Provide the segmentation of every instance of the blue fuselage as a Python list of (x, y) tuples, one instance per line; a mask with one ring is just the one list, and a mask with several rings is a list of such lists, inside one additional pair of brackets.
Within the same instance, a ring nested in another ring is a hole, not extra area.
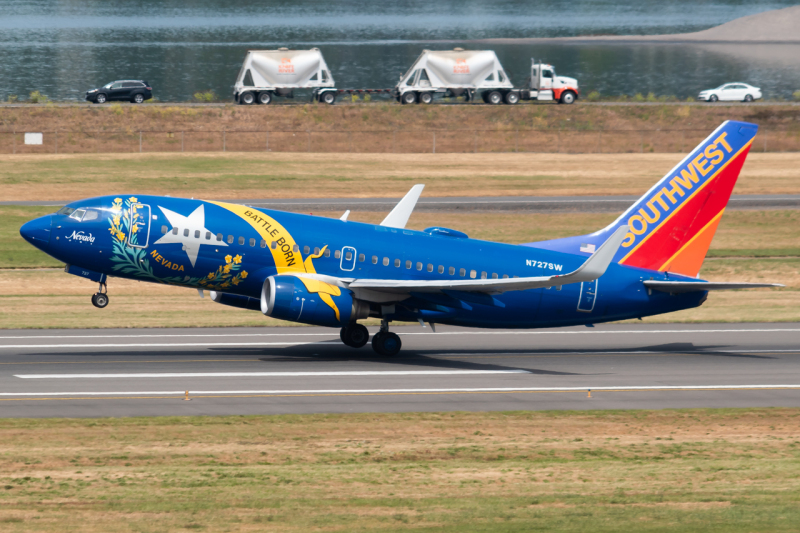
[[(532, 245), (510, 245), (460, 237), (457, 232), (424, 232), (248, 207), (250, 220), (214, 202), (155, 196), (105, 196), (74, 202), (58, 213), (31, 221), (20, 230), (26, 239), (50, 255), (86, 273), (87, 277), (99, 274), (217, 291), (259, 299), (264, 281), (271, 276), (302, 266), (311, 253), (325, 250), (320, 257), (312, 259), (316, 274), (346, 279), (426, 280), (549, 276), (569, 273), (581, 265), (590, 254), (577, 251), (573, 254), (542, 249)], [(470, 304), (469, 309), (436, 305), (408, 294), (393, 306), (391, 320), (419, 321), (489, 328), (530, 328), (588, 324), (654, 315), (698, 306), (706, 299), (706, 291), (674, 295), (646, 290), (642, 280), (687, 280), (684, 277), (612, 263), (604, 275), (594, 282), (494, 294), (497, 305)], [(69, 209), (85, 210), (79, 217)]]

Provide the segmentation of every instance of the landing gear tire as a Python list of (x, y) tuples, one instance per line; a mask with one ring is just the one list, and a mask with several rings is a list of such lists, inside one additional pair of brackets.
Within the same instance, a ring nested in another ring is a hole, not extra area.
[(509, 105), (514, 105), (518, 103), (520, 99), (520, 97), (519, 93), (515, 92), (511, 92), (507, 93), (505, 97), (505, 103)]
[(239, 100), (240, 104), (245, 105), (250, 105), (254, 103), (255, 101), (255, 97), (253, 93), (251, 92), (246, 92), (242, 94), (241, 94), (239, 98)]
[(396, 355), (401, 351), (402, 343), (398, 335), (394, 333), (386, 331), (381, 331), (373, 337), (372, 344), (373, 350), (380, 355), (390, 357)]
[(91, 300), (93, 305), (98, 308), (104, 308), (108, 305), (109, 299), (107, 295), (99, 292), (92, 295)]
[(419, 97), (419, 102), (422, 104), (426, 104), (426, 105), (431, 103), (433, 99), (433, 95), (430, 93), (421, 93)]
[(367, 344), (369, 337), (369, 333), (366, 327), (360, 324), (352, 324), (348, 326), (341, 328), (340, 335), (342, 342), (346, 345), (353, 348), (360, 348)]
[(336, 100), (336, 95), (334, 92), (330, 91), (325, 91), (319, 98), (320, 102), (330, 105), (334, 104)]
[(487, 97), (487, 103), (491, 104), (492, 105), (497, 105), (502, 103), (503, 102), (503, 98), (502, 94), (498, 91), (492, 91)]
[(265, 91), (258, 94), (258, 100), (259, 104), (266, 105), (270, 104), (272, 99), (272, 95), (269, 92)]
[(575, 102), (575, 95), (576, 94), (571, 91), (565, 91), (562, 95), (560, 99), (560, 103), (569, 105)]
[(404, 93), (401, 97), (401, 103), (404, 104), (412, 104), (416, 103), (417, 99), (416, 93), (411, 91)]

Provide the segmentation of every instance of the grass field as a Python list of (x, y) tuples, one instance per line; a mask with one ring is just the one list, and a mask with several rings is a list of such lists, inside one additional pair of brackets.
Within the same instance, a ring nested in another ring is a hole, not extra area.
[(800, 409), (730, 409), (706, 410), (388, 414), (170, 418), (0, 420), (0, 528), (4, 531), (156, 532), (161, 531), (477, 531), (506, 532), (529, 531), (727, 531), (797, 531), (800, 516)]
[[(0, 269), (0, 299), (4, 312), (0, 317), (0, 328), (175, 327), (289, 325), (257, 313), (214, 304), (208, 298), (200, 300), (194, 290), (115, 279), (109, 282), (110, 306), (103, 311), (90, 306), (89, 297), (97, 289), (94, 283), (57, 271), (30, 270), (39, 267), (59, 268), (60, 263), (29, 245), (19, 236), (18, 229), (23, 222), (53, 209), (38, 207), (0, 206)], [(756, 290), (713, 293), (703, 307), (644, 320), (650, 322), (800, 321), (800, 211), (731, 211), (725, 214), (701, 273), (703, 277), (717, 281), (783, 282), (788, 288), (777, 290)], [(437, 225), (453, 227), (477, 238), (519, 243), (589, 233), (611, 222), (616, 215), (569, 213), (543, 215), (526, 213), (417, 213), (412, 215), (409, 226), (416, 229)], [(377, 223), (383, 218), (383, 213), (355, 212), (350, 219)], [(338, 217), (337, 212), (319, 214)]]
[[(425, 196), (500, 196), (641, 195), (682, 159), (682, 154), (412, 154), (209, 153), (196, 154), (0, 155), (0, 187), (5, 201), (55, 200), (66, 201), (107, 194), (158, 194), (215, 199), (345, 197), (401, 197), (414, 183), (425, 183)], [(800, 153), (753, 153), (748, 158), (736, 187), (736, 194), (800, 194)]]

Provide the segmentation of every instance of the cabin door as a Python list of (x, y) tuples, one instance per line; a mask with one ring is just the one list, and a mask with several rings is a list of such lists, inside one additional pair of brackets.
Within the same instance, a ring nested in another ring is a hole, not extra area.
[(137, 203), (131, 203), (129, 213), (129, 223), (127, 244), (131, 247), (138, 248), (146, 248), (148, 245), (150, 229), (151, 210), (149, 205)]
[(355, 267), (356, 261), (356, 250), (354, 247), (346, 246), (342, 248), (340, 267), (342, 271), (353, 271)]
[(590, 282), (582, 282), (578, 305), (577, 307), (577, 311), (582, 312), (591, 313), (595, 305), (598, 285), (598, 280), (596, 279)]

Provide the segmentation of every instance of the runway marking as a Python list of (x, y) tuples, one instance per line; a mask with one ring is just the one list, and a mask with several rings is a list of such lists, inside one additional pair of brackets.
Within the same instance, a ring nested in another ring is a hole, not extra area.
[[(762, 328), (760, 329), (701, 329), (653, 330), (593, 330), (581, 331), (518, 331), (514, 330), (492, 331), (441, 331), (436, 333), (428, 332), (403, 332), (402, 335), (434, 335), (438, 336), (449, 335), (573, 335), (633, 334), (682, 333), (746, 333), (769, 332), (800, 332), (800, 328), (780, 328), (770, 329)], [(148, 334), (147, 338), (180, 338), (184, 337), (199, 338), (228, 337), (270, 337), (303, 336), (336, 336), (336, 332), (329, 333), (248, 333), (226, 334)], [(0, 336), (0, 340), (5, 339), (68, 339), (89, 338), (93, 339), (110, 338), (118, 339), (125, 338), (143, 338), (139, 335), (49, 335), (27, 336)]]
[(257, 358), (255, 359), (198, 359), (150, 360), (126, 360), (118, 361), (114, 360), (102, 361), (24, 361), (0, 362), (0, 365), (46, 365), (83, 364), (131, 364), (154, 363), (175, 363), (220, 362), (252, 362), (263, 361)]
[[(770, 385), (690, 385), (668, 386), (618, 386), (596, 387), (591, 386), (575, 387), (517, 387), (495, 388), (447, 388), (425, 389), (355, 389), (289, 390), (239, 390), (217, 391), (189, 391), (191, 397), (205, 396), (212, 398), (217, 397), (249, 395), (278, 396), (348, 395), (439, 394), (543, 393), (591, 392), (697, 391), (762, 390), (800, 390), (800, 384), (772, 384)], [(23, 393), (0, 393), (0, 398), (39, 397), (118, 397), (124, 399), (163, 397), (167, 398), (185, 395), (185, 390), (175, 391), (96, 392), (45, 392)]]
[(66, 344), (44, 345), (0, 345), (0, 349), (6, 349), (13, 348), (17, 349), (32, 348), (42, 349), (45, 348), (118, 348), (141, 347), (212, 347), (216, 346), (229, 347), (254, 346), (292, 346), (309, 345), (332, 344), (342, 344), (338, 341), (333, 341), (327, 342), (324, 341), (320, 342), (243, 342), (221, 343), (146, 343), (124, 344)]
[(666, 351), (615, 351), (601, 352), (597, 351), (577, 352), (510, 352), (506, 354), (497, 352), (479, 355), (472, 353), (442, 353), (424, 354), (430, 357), (440, 357), (444, 359), (449, 359), (458, 357), (464, 359), (489, 358), (516, 358), (521, 357), (540, 358), (554, 358), (566, 356), (582, 356), (591, 357), (595, 356), (618, 355), (622, 356), (635, 355), (664, 356), (689, 356), (696, 355), (739, 354), (784, 353), (789, 354), (800, 353), (798, 349), (779, 350), (723, 350), (708, 351), (698, 350), (694, 351), (686, 350), (670, 352)]
[(408, 376), (431, 375), (476, 375), (499, 374), (530, 374), (527, 370), (513, 369), (515, 370), (414, 370), (392, 371), (328, 371), (310, 372), (306, 371), (292, 372), (221, 372), (199, 373), (130, 373), (108, 374), (22, 374), (13, 376), (22, 379), (88, 379), (135, 378), (177, 378), (232, 377), (297, 377), (350, 376)]

